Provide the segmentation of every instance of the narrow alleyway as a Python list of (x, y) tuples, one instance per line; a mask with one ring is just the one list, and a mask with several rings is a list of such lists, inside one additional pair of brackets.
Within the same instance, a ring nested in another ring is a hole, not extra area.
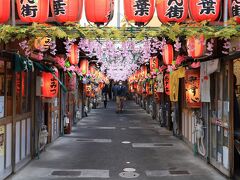
[(14, 180), (22, 179), (26, 180), (49, 179), (112, 179), (114, 180), (128, 178), (133, 178), (141, 180), (155, 179), (174, 180), (172, 179), (183, 180), (204, 180), (208, 180), (212, 179), (219, 180), (225, 179), (219, 173), (202, 161), (194, 157), (193, 154), (182, 141), (176, 138), (168, 131), (160, 127), (156, 121), (152, 120), (150, 116), (133, 102), (128, 102), (126, 112), (119, 114), (115, 114), (114, 104), (111, 102), (106, 110), (101, 108), (92, 111), (87, 118), (82, 119), (74, 129), (72, 134), (58, 139), (47, 148), (45, 152), (41, 153), (39, 160), (34, 160), (19, 172), (10, 178)]

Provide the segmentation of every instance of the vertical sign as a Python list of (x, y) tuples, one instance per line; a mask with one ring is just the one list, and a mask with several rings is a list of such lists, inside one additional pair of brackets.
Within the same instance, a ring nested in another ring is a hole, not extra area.
[(190, 70), (186, 71), (185, 80), (186, 99), (187, 107), (192, 108), (200, 108), (201, 104), (200, 97), (200, 73), (199, 69), (197, 70)]

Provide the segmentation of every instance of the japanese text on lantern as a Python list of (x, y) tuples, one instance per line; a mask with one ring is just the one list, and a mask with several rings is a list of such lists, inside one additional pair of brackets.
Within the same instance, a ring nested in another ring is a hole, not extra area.
[(65, 4), (64, 0), (54, 0), (53, 2), (54, 12), (56, 16), (61, 15), (66, 15), (66, 2)]
[(50, 89), (49, 89), (51, 93), (53, 96), (56, 95), (57, 91), (57, 81), (56, 83), (57, 80), (53, 77), (52, 79), (51, 77), (50, 84)]
[(186, 71), (185, 83), (186, 93), (186, 102), (188, 107), (193, 108), (199, 108), (201, 104), (200, 101), (200, 74), (199, 70), (190, 70)]
[(168, 3), (168, 7), (167, 12), (165, 16), (169, 18), (174, 18), (181, 19), (183, 16), (184, 7), (183, 6), (183, 0), (179, 0), (181, 1), (179, 3), (178, 0), (169, 0)]
[(207, 15), (212, 14), (216, 14), (216, 7), (217, 3), (216, 0), (202, 0), (198, 3), (196, 4), (201, 7), (200, 15), (201, 14), (205, 14)]
[(35, 17), (37, 16), (38, 6), (37, 6), (35, 1), (37, 0), (27, 0), (27, 3), (24, 3), (24, 0), (20, 0), (21, 6), (21, 15), (24, 17)]
[(149, 0), (135, 0), (135, 4), (133, 5), (135, 14), (136, 15), (142, 16), (149, 15), (150, 7), (151, 6)]
[(232, 15), (235, 16), (240, 16), (240, 0), (233, 0), (232, 5)]

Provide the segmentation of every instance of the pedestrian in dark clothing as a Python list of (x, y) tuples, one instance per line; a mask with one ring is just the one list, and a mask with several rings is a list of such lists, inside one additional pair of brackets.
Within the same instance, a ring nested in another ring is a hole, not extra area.
[(115, 83), (113, 87), (112, 86), (113, 99), (114, 100), (116, 100), (117, 92), (117, 85)]
[(104, 108), (107, 108), (107, 99), (108, 91), (108, 87), (105, 83), (105, 85), (102, 91), (103, 100), (104, 104)]
[(117, 104), (116, 108), (116, 112), (118, 113), (123, 111), (123, 105), (124, 101), (126, 98), (127, 89), (126, 86), (125, 87), (122, 83), (122, 81), (120, 81), (119, 84), (116, 89), (117, 89), (116, 92), (116, 106)]

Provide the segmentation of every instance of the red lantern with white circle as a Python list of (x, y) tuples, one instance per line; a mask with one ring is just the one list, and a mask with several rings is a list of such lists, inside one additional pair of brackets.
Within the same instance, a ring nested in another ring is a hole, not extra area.
[(171, 65), (174, 57), (174, 53), (173, 46), (171, 44), (168, 44), (164, 45), (164, 46), (162, 50), (162, 53), (163, 61), (165, 65)]
[(85, 9), (86, 17), (88, 21), (94, 23), (98, 25), (102, 25), (111, 21), (113, 16), (114, 10), (114, 0), (85, 0)]
[(210, 22), (217, 20), (219, 16), (220, 12), (221, 4), (221, 0), (189, 0), (189, 9), (190, 15), (195, 21), (200, 22), (205, 20), (208, 21), (212, 21)]
[(79, 62), (79, 52), (78, 45), (74, 44), (72, 45), (71, 46), (69, 60), (69, 62), (73, 65), (77, 65)]
[(150, 60), (150, 71), (151, 73), (155, 73), (156, 72), (156, 68), (157, 70), (159, 65), (158, 58), (156, 57), (152, 57)]
[(240, 24), (240, 1), (238, 0), (229, 0), (228, 5), (229, 3), (229, 15), (230, 17), (234, 17), (236, 21), (236, 22)]
[(175, 22), (180, 23), (185, 21), (188, 15), (188, 0), (180, 0), (175, 1), (171, 0), (161, 0), (159, 1), (157, 0), (156, 3), (157, 14), (159, 19), (162, 23), (166, 23)]
[(0, 23), (4, 23), (7, 22), (10, 16), (10, 0), (0, 0)]
[(89, 63), (87, 59), (84, 59), (80, 61), (80, 69), (83, 75), (86, 76), (84, 75), (88, 74)]
[(187, 41), (187, 46), (188, 56), (192, 57), (193, 58), (198, 58), (204, 55), (205, 45), (205, 40), (204, 35), (199, 35), (201, 36), (193, 36), (188, 38)]
[(51, 0), (51, 5), (52, 13), (56, 21), (63, 23), (64, 22), (76, 22), (80, 21), (82, 13), (83, 4), (83, 0)]
[(137, 25), (144, 25), (148, 23), (152, 18), (154, 14), (154, 0), (124, 0), (124, 9), (125, 17), (129, 22), (133, 22)]
[(17, 6), (18, 14), (22, 22), (35, 22), (42, 23), (47, 21), (49, 13), (49, 0), (16, 0)]
[(42, 81), (41, 85), (42, 97), (51, 98), (57, 97), (58, 96), (58, 92), (59, 86), (58, 81), (59, 80), (55, 79), (59, 77), (58, 69), (55, 67), (54, 66), (54, 70), (55, 74), (54, 72), (55, 75), (51, 74), (53, 73), (47, 72), (42, 72), (41, 75)]

